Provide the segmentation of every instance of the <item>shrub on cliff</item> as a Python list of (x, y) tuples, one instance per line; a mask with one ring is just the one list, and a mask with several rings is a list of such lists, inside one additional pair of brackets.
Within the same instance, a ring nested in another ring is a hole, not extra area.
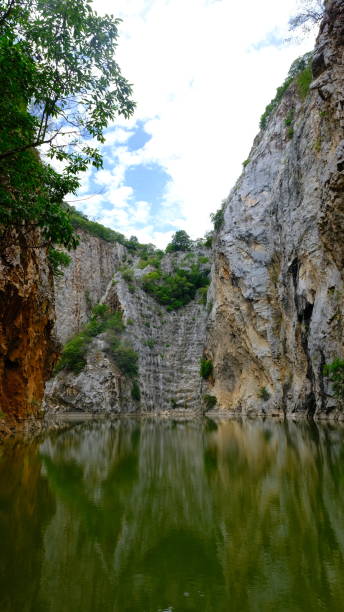
[(215, 396), (209, 395), (205, 395), (203, 399), (207, 410), (212, 410), (210, 409), (214, 408), (217, 403), (217, 399)]
[(80, 373), (86, 365), (86, 354), (90, 339), (85, 332), (77, 335), (65, 344), (62, 354), (55, 368), (55, 373), (56, 373), (64, 369), (76, 373)]
[(300, 72), (300, 73), (297, 77), (297, 84), (298, 92), (301, 98), (304, 99), (306, 98), (309, 92), (309, 91), (313, 76), (312, 75), (312, 70), (310, 65), (308, 65), (305, 69)]
[(128, 239), (121, 233), (111, 229), (97, 222), (91, 221), (85, 214), (78, 211), (73, 207), (66, 205), (71, 223), (74, 228), (83, 230), (92, 235), (98, 237), (107, 242), (112, 243), (118, 243), (123, 245), (132, 253), (139, 254), (143, 258), (156, 257), (158, 258), (162, 252), (157, 249), (151, 244), (145, 244), (139, 243), (136, 237), (132, 236)]
[(143, 289), (160, 303), (166, 306), (169, 311), (175, 310), (189, 303), (195, 296), (198, 289), (209, 285), (208, 272), (200, 269), (199, 264), (193, 264), (190, 269), (179, 268), (175, 270), (173, 274), (164, 274), (158, 270), (145, 275), (142, 280)]
[(344, 397), (344, 360), (339, 358), (335, 358), (331, 363), (325, 365), (323, 372), (326, 377), (328, 377), (329, 381), (332, 385), (333, 392), (335, 397), (343, 403)]
[(199, 303), (203, 305), (206, 305), (207, 301), (208, 287), (201, 287), (199, 290)]
[(135, 380), (133, 383), (131, 393), (132, 399), (134, 399), (136, 401), (140, 401), (141, 397), (140, 388), (138, 382)]
[(193, 245), (192, 241), (187, 233), (183, 230), (178, 230), (173, 236), (171, 242), (167, 245), (166, 249), (166, 253), (174, 252), (179, 251), (190, 251)]
[(225, 200), (221, 203), (221, 207), (214, 213), (211, 213), (210, 216), (212, 222), (214, 226), (214, 231), (219, 232), (223, 226), (224, 222), (224, 210), (226, 202)]
[(137, 376), (138, 372), (138, 355), (130, 346), (121, 344), (121, 343), (113, 341), (109, 343), (109, 347), (108, 354), (117, 366), (122, 373), (130, 378)]
[(202, 358), (200, 364), (200, 374), (202, 378), (207, 379), (213, 374), (213, 363), (211, 359), (208, 359)]
[(260, 119), (260, 127), (262, 130), (266, 129), (270, 117), (281, 101), (285, 93), (293, 82), (296, 80), (300, 93), (301, 97), (306, 97), (312, 77), (310, 65), (312, 53), (308, 53), (296, 59), (292, 64), (289, 70), (287, 77), (282, 85), (277, 88), (275, 98), (266, 106), (265, 110)]
[(257, 396), (258, 398), (263, 400), (264, 401), (268, 401), (270, 398), (270, 394), (268, 390), (265, 386), (262, 386), (259, 390), (257, 394)]
[(123, 343), (120, 338), (121, 334), (125, 328), (122, 318), (122, 314), (118, 311), (112, 312), (106, 304), (97, 304), (92, 310), (91, 320), (86, 324), (82, 332), (78, 334), (68, 341), (64, 347), (60, 358), (55, 369), (55, 373), (65, 369), (76, 373), (80, 373), (87, 363), (87, 352), (92, 339), (102, 333), (105, 333), (105, 340), (107, 344), (107, 353), (123, 374), (132, 377), (136, 376), (138, 372), (138, 357), (135, 351), (129, 346)]

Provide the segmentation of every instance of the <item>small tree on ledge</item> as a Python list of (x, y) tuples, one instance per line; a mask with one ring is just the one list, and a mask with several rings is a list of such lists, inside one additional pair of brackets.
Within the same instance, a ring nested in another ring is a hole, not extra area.
[(192, 248), (192, 241), (187, 233), (183, 230), (179, 230), (173, 235), (172, 240), (166, 247), (166, 253), (180, 251), (190, 251)]

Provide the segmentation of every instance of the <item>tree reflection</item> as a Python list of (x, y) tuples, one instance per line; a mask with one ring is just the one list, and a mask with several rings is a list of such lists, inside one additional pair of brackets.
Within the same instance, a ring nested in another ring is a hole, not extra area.
[[(9, 612), (16, 611), (24, 612), (32, 610), (32, 602), (36, 600), (40, 584), (41, 571), (44, 554), (42, 544), (44, 531), (55, 510), (54, 499), (50, 492), (49, 486), (41, 471), (41, 464), (37, 451), (37, 444), (11, 443), (4, 447), (0, 455), (0, 612)], [(41, 608), (37, 606), (34, 610), (38, 612)]]
[[(280, 610), (343, 610), (344, 530), (343, 508), (344, 452), (342, 428), (304, 423), (248, 421), (174, 423), (170, 421), (124, 421), (110, 423), (86, 424), (47, 439), (40, 447), (40, 456), (31, 448), (1, 461), (0, 493), (4, 542), (0, 555), (6, 606), (0, 610), (43, 610), (47, 612), (108, 610), (114, 612), (173, 610), (229, 611)], [(9, 577), (14, 567), (23, 596), (16, 596)], [(32, 558), (31, 570), (16, 559), (18, 555)], [(13, 516), (16, 529), (10, 533), (9, 525)]]

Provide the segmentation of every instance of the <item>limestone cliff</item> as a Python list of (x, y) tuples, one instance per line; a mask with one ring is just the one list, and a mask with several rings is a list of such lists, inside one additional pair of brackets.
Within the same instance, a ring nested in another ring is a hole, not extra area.
[[(109, 355), (105, 335), (101, 334), (93, 340), (87, 353), (87, 362), (85, 367), (78, 375), (64, 370), (47, 384), (45, 406), (50, 410), (110, 412), (153, 411), (175, 408), (200, 408), (201, 402), (202, 380), (199, 373), (200, 363), (205, 341), (207, 308), (198, 292), (192, 301), (178, 310), (170, 311), (142, 289), (142, 277), (152, 271), (152, 267), (140, 268), (139, 259), (124, 253), (127, 268), (119, 270), (120, 261), (117, 257), (116, 246), (112, 246), (114, 253), (112, 277), (100, 301), (108, 305), (111, 310), (122, 312), (125, 329), (123, 340), (135, 350), (138, 356), (138, 384), (141, 396), (140, 401), (132, 399), (132, 383), (118, 368)], [(69, 295), (73, 292), (83, 298), (85, 290), (93, 284), (88, 272), (81, 283), (78, 277), (76, 292), (73, 285), (75, 271), (87, 266), (87, 258), (83, 258), (80, 266), (78, 256), (74, 261), (66, 279), (58, 286), (65, 288), (65, 297), (57, 295), (57, 303), (62, 305), (57, 310), (57, 319), (63, 310), (64, 326), (58, 323), (57, 329), (72, 329), (74, 322), (74, 302)], [(165, 255), (160, 264), (161, 272), (171, 274), (178, 268), (190, 268), (195, 263), (205, 275), (209, 270), (208, 249), (196, 249), (191, 253), (177, 253)], [(108, 250), (105, 255), (112, 261)], [(85, 249), (89, 239), (85, 238)], [(83, 315), (88, 314), (84, 306)]]
[(70, 254), (72, 258), (71, 264), (66, 268), (63, 276), (55, 279), (56, 313), (56, 333), (59, 340), (63, 344), (73, 335), (79, 331), (89, 318), (92, 306), (100, 301), (106, 290), (107, 286), (113, 275), (115, 269), (119, 267), (127, 255), (125, 247), (118, 243), (111, 243), (78, 229), (79, 244), (75, 251)]
[(53, 298), (53, 279), (47, 263), (46, 250), (38, 248), (29, 248), (32, 236), (15, 235), (13, 241), (14, 245), (1, 250), (0, 271), (0, 410), (6, 414), (19, 418), (23, 418), (36, 413), (41, 403), (46, 380), (51, 375), (52, 367), (57, 356), (57, 346), (52, 333), (55, 317)]
[[(214, 241), (211, 285), (207, 308), (198, 294), (189, 304), (170, 312), (143, 289), (142, 278), (148, 271), (120, 245), (109, 244), (85, 234), (63, 279), (56, 285), (57, 331), (62, 342), (82, 328), (96, 302), (101, 301), (113, 311), (121, 311), (126, 328), (122, 335), (138, 354), (140, 402), (132, 397), (132, 383), (111, 359), (103, 333), (90, 342), (85, 368), (76, 375), (62, 370), (47, 386), (46, 407), (59, 410), (83, 410), (113, 412), (158, 410), (189, 407), (200, 410), (205, 395), (216, 396), (219, 408), (239, 413), (296, 414), (337, 417), (342, 415), (323, 371), (325, 363), (343, 355), (344, 246), (343, 242), (344, 190), (344, 8), (342, 0), (328, 0), (312, 61), (312, 82), (308, 91), (296, 78), (289, 85), (255, 141), (244, 171), (223, 207), (223, 224)], [(164, 255), (160, 268), (166, 273), (172, 273), (175, 267), (187, 265), (184, 254)], [(201, 381), (199, 365), (202, 354), (213, 363), (213, 372), (206, 383)], [(192, 256), (205, 260), (210, 254), (196, 249)], [(126, 275), (120, 269), (124, 261), (131, 273)]]
[(214, 391), (221, 407), (241, 412), (294, 413), (336, 416), (335, 402), (323, 374), (324, 363), (343, 355), (343, 280), (344, 246), (343, 237), (344, 194), (344, 7), (342, 0), (333, 0), (326, 3), (325, 17), (321, 26), (313, 59), (313, 81), (308, 95), (303, 99), (295, 83), (290, 86), (266, 127), (257, 137), (249, 157), (249, 162), (227, 200), (224, 209), (224, 222), (215, 244), (212, 288), (213, 304), (207, 351), (214, 363)]

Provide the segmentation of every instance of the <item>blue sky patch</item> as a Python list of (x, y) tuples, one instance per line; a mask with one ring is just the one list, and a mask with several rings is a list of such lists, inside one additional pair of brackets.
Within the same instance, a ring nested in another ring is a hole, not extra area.
[(134, 197), (136, 201), (144, 200), (152, 204), (152, 212), (155, 213), (160, 206), (164, 191), (167, 183), (170, 179), (169, 175), (164, 171), (162, 167), (157, 164), (152, 164), (148, 166), (144, 165), (139, 165), (128, 168), (125, 174), (125, 184), (133, 188), (134, 192)]
[(139, 149), (144, 147), (144, 146), (151, 138), (151, 136), (145, 132), (144, 128), (144, 124), (142, 121), (138, 121), (135, 127), (135, 132), (128, 140), (127, 144), (129, 151), (135, 151)]

